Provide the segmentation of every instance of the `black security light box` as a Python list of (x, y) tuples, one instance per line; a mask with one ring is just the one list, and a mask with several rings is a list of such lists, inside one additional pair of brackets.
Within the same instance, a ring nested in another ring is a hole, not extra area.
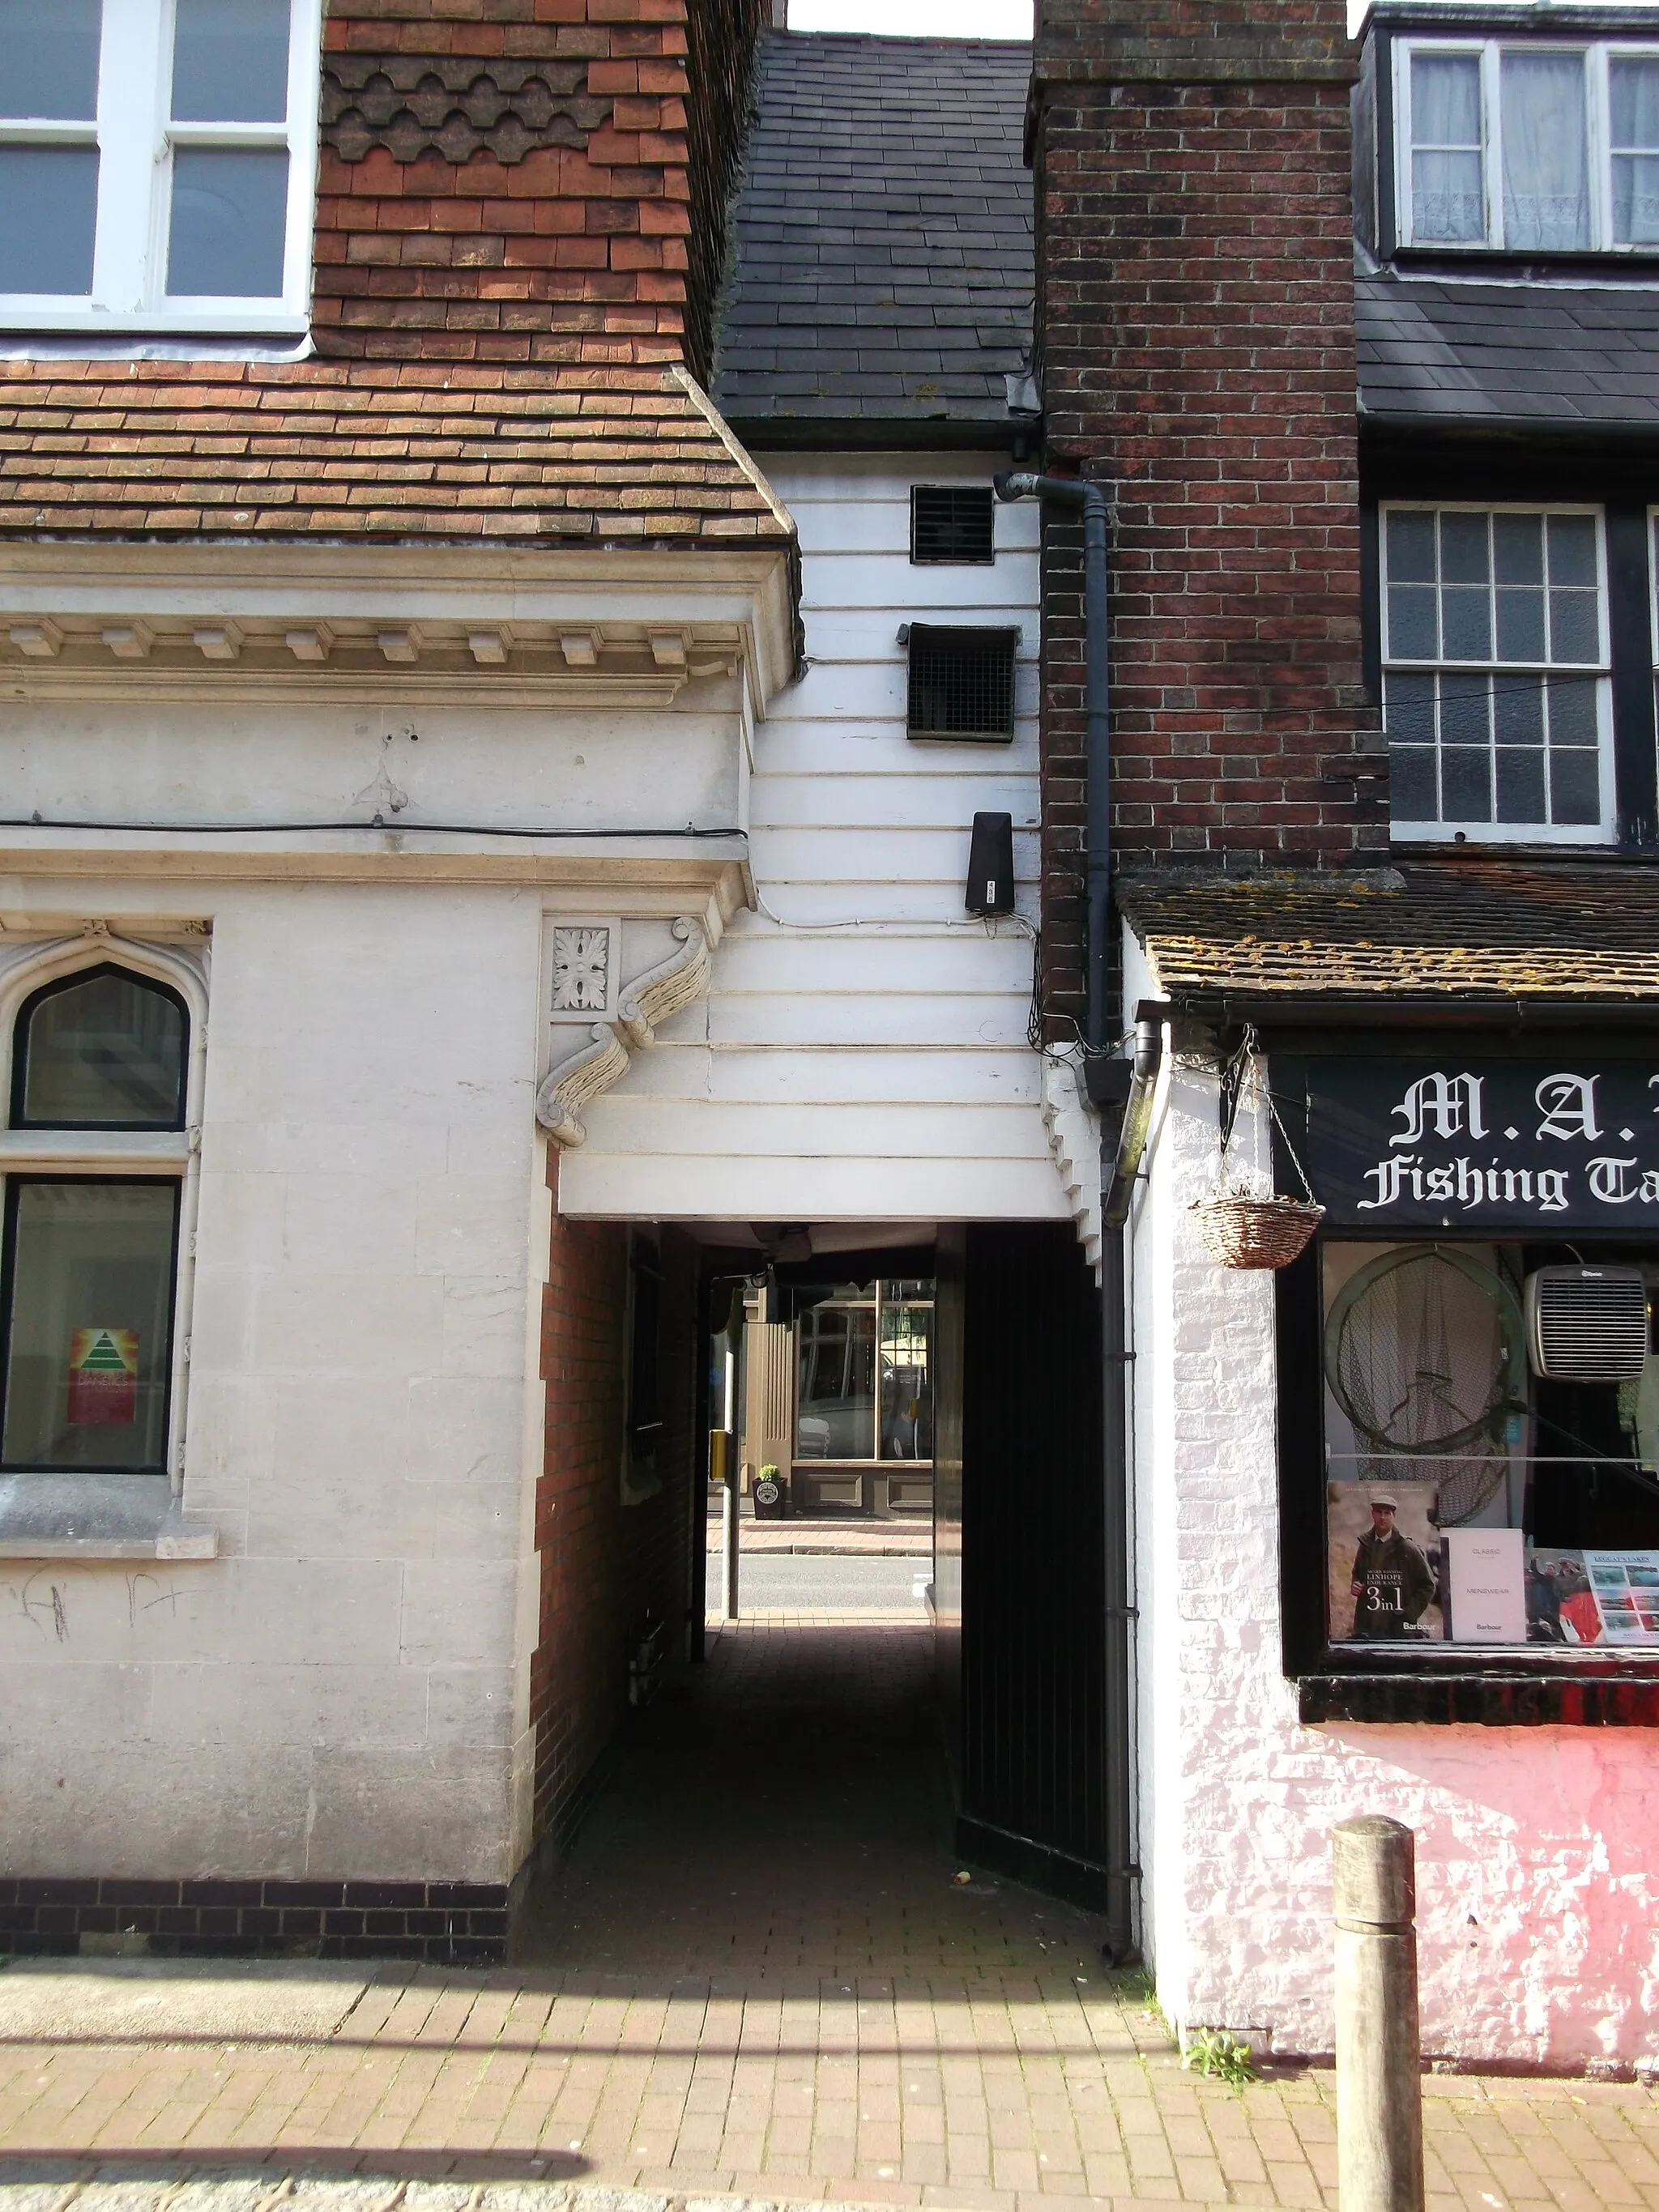
[(964, 906), (969, 914), (982, 917), (1012, 914), (1015, 908), (1012, 816), (1008, 813), (979, 812), (974, 816)]

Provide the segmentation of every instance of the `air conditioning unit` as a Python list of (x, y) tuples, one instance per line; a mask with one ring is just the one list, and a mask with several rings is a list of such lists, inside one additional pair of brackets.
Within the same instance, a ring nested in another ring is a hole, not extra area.
[(1636, 1267), (1560, 1266), (1540, 1268), (1526, 1276), (1524, 1289), (1524, 1313), (1530, 1364), (1540, 1376), (1578, 1382), (1615, 1383), (1640, 1377), (1649, 1350), (1650, 1331), (1647, 1284), (1643, 1271)]

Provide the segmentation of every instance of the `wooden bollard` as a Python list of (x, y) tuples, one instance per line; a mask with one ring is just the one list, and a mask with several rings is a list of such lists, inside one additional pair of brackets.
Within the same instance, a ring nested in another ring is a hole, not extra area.
[(1336, 2075), (1339, 2212), (1423, 2212), (1425, 2198), (1413, 1831), (1386, 1816), (1367, 1816), (1344, 1821), (1334, 1829)]

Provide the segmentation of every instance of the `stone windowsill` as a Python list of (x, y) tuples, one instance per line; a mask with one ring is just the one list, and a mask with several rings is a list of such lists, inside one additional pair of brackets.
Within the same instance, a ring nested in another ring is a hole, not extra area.
[(218, 1556), (218, 1531), (210, 1524), (186, 1522), (167, 1476), (85, 1474), (23, 1474), (0, 1477), (0, 1559), (207, 1559)]

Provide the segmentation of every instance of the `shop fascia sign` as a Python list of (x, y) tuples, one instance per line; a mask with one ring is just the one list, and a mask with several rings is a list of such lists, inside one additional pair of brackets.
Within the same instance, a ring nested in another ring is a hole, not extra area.
[(1544, 1232), (1659, 1224), (1659, 1073), (1652, 1061), (1604, 1064), (1571, 1060), (1398, 1061), (1317, 1060), (1308, 1063), (1308, 1167), (1316, 1197), (1327, 1207), (1327, 1227), (1437, 1229), (1536, 1228)]

